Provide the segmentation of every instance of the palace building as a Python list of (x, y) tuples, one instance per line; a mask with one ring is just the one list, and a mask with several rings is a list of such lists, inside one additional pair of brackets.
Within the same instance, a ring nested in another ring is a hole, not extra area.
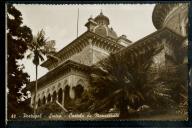
[[(158, 55), (154, 56), (154, 61), (155, 65), (163, 65), (169, 67), (174, 65), (187, 64), (187, 52), (188, 42), (187, 38), (188, 24), (188, 4), (182, 3), (184, 4), (157, 4), (154, 9), (152, 16), (152, 20), (154, 25), (158, 30), (135, 42), (130, 41), (125, 35), (118, 36), (117, 34), (110, 25), (110, 19), (101, 12), (99, 15), (94, 18), (89, 18), (87, 23), (85, 25), (88, 30), (78, 37), (65, 47), (56, 53), (55, 56), (60, 59), (56, 60), (51, 57), (41, 64), (41, 66), (46, 68), (50, 71), (40, 78), (38, 80), (38, 85), (37, 96), (36, 101), (34, 101), (34, 88), (31, 89), (32, 98), (31, 99), (31, 105), (33, 106), (34, 102), (38, 103), (37, 104), (37, 108), (40, 106), (57, 100), (61, 105), (65, 106), (66, 99), (70, 99), (81, 98), (83, 91), (87, 90), (89, 86), (91, 86), (89, 77), (90, 71), (91, 66), (95, 65), (100, 61), (106, 58), (112, 53), (118, 54), (118, 53), (122, 54), (127, 53), (131, 56), (137, 56), (141, 52), (147, 52), (150, 48), (154, 48), (163, 47), (161, 51)], [(187, 66), (184, 67), (187, 69)]]

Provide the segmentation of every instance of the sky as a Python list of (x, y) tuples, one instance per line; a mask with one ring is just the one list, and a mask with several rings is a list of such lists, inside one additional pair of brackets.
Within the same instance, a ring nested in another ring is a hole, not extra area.
[[(55, 48), (58, 51), (74, 40), (77, 36), (77, 23), (78, 7), (79, 9), (78, 35), (80, 35), (87, 31), (87, 28), (84, 26), (87, 22), (90, 17), (94, 18), (99, 15), (102, 9), (103, 14), (108, 17), (110, 21), (110, 25), (117, 34), (119, 36), (126, 35), (128, 39), (134, 42), (148, 35), (156, 30), (152, 22), (152, 14), (155, 4), (110, 4), (104, 5), (106, 4), (82, 5), (48, 5), (42, 4), (44, 5), (32, 4), (29, 5), (25, 4), (15, 4), (14, 6), (22, 13), (23, 25), (27, 25), (32, 31), (33, 35), (36, 35), (38, 31), (42, 29), (46, 32), (46, 37), (50, 40), (55, 40), (56, 42)], [(28, 73), (30, 77), (30, 81), (35, 80), (35, 67), (31, 60), (25, 58), (18, 63), (24, 64), (25, 68), (24, 71)], [(38, 71), (38, 79), (49, 71), (47, 69), (39, 66)], [(26, 53), (26, 55), (30, 53)]]

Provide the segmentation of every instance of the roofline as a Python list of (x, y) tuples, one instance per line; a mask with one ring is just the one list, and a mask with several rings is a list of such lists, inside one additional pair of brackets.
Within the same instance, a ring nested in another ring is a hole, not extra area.
[[(75, 68), (71, 66), (73, 65), (74, 66), (78, 66), (84, 68), (86, 69), (84, 70), (89, 70), (90, 66), (89, 66), (82, 64), (79, 63), (71, 60), (67, 60), (66, 62), (61, 65), (60, 65), (52, 70), (48, 72), (46, 72), (48, 73), (44, 75), (37, 80), (39, 84), (40, 83), (41, 83), (45, 81), (46, 79), (46, 77), (48, 77), (52, 75), (54, 75), (52, 74), (57, 72), (57, 70), (60, 70), (66, 68), (68, 66), (70, 66), (69, 70), (71, 68)], [(32, 86), (31, 84), (32, 87), (35, 81), (33, 81), (31, 82)]]
[[(119, 45), (121, 47), (125, 47), (123, 45), (116, 43), (116, 40), (118, 39), (111, 40), (113, 39), (106, 38), (102, 36), (90, 31), (87, 31), (85, 32), (78, 37), (70, 43), (56, 53), (53, 55), (58, 56), (58, 54), (62, 53), (65, 49), (69, 48), (72, 44), (76, 43), (76, 41), (80, 39), (82, 37), (88, 34), (93, 34), (103, 39), (111, 42), (115, 44), (115, 45)], [(47, 67), (44, 65), (49, 62), (51, 59), (50, 57), (49, 59), (48, 59), (40, 65), (43, 67)]]
[(150, 38), (154, 37), (155, 35), (159, 35), (159, 33), (167, 31), (172, 33), (178, 37), (182, 40), (186, 38), (184, 37), (183, 36), (178, 34), (170, 29), (166, 27), (162, 28), (146, 36), (145, 37), (138, 40), (134, 43), (126, 48), (119, 51), (114, 54), (118, 53), (122, 52), (122, 51), (130, 49), (134, 47), (147, 40)]
[[(68, 47), (71, 45), (77, 40), (81, 37), (89, 31), (87, 31), (85, 32), (78, 37), (70, 43), (61, 49), (56, 53), (54, 55), (56, 56), (63, 51)], [(41, 64), (42, 67), (46, 62), (50, 60), (51, 59), (47, 59), (46, 61)]]
[(133, 43), (132, 41), (126, 38), (122, 38), (121, 36), (117, 38), (117, 40), (122, 39), (128, 42)]
[(162, 28), (146, 36), (145, 37), (140, 39), (135, 42), (135, 43), (140, 42), (147, 39), (148, 38), (157, 34), (164, 31), (169, 31), (175, 34), (175, 35), (180, 37), (181, 38), (185, 38), (183, 36), (178, 34), (170, 29), (166, 27)]

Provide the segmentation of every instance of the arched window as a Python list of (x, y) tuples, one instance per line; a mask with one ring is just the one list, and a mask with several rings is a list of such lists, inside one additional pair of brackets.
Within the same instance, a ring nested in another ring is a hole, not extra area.
[(63, 93), (62, 89), (60, 87), (58, 94), (58, 102), (61, 103), (62, 103), (62, 99)]
[(43, 98), (43, 102), (42, 100), (43, 105), (44, 105), (46, 101), (45, 96)]
[(69, 95), (70, 87), (67, 85), (64, 90), (65, 97), (64, 95), (65, 98), (65, 101), (70, 99)]
[(75, 88), (75, 98), (81, 98), (82, 96), (83, 91), (84, 93), (84, 89), (82, 85), (78, 84)]
[(53, 102), (56, 101), (57, 95), (56, 91), (54, 91), (53, 96)]
[(47, 98), (47, 99), (48, 104), (51, 100), (51, 95), (49, 94)]
[(41, 105), (41, 100), (39, 98), (38, 103), (38, 107), (42, 106)]

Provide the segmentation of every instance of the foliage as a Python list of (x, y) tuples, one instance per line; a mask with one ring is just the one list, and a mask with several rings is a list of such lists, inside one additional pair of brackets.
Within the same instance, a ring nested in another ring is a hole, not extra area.
[(91, 108), (92, 111), (95, 112), (103, 111), (109, 109), (115, 105), (119, 108), (120, 112), (120, 117), (128, 116), (128, 112), (127, 109), (128, 107), (132, 108), (136, 110), (141, 106), (145, 104), (155, 109), (162, 107), (167, 108), (165, 107), (170, 105), (168, 104), (173, 102), (170, 98), (169, 89), (163, 83), (157, 79), (149, 79), (149, 75), (150, 68), (153, 63), (153, 57), (162, 49), (151, 49), (144, 53), (140, 53), (135, 59), (133, 56), (134, 53), (127, 53), (123, 55), (120, 54), (112, 55), (94, 67), (93, 72), (91, 75), (91, 80), (93, 87), (93, 94), (95, 98), (95, 104)]
[(35, 65), (39, 65), (40, 61), (44, 61), (45, 58), (43, 57), (48, 55), (50, 54), (54, 54), (55, 52), (55, 47), (54, 49), (55, 42), (54, 40), (48, 41), (45, 37), (45, 32), (42, 28), (42, 30), (38, 32), (36, 36), (34, 36), (32, 41), (29, 46), (29, 50), (32, 52), (26, 57), (28, 58), (32, 58), (33, 56), (33, 62)]
[(50, 113), (57, 114), (61, 113), (59, 114), (61, 114), (62, 110), (63, 112), (62, 108), (61, 108), (54, 102), (50, 102), (52, 103), (48, 103), (39, 107), (38, 106), (37, 113), (43, 114), (43, 116), (47, 117)]
[(27, 98), (23, 101), (21, 101), (20, 100), (19, 105), (22, 109), (18, 112), (18, 115), (23, 115), (23, 113), (30, 114), (34, 113), (33, 112), (33, 110), (31, 106), (30, 107), (31, 98)]
[(188, 69), (187, 64), (179, 64), (181, 65), (177, 65), (170, 67), (168, 68), (170, 69), (162, 69), (161, 73), (160, 71), (161, 79), (161, 80), (165, 82), (166, 84), (171, 90), (170, 94), (172, 98), (175, 102), (175, 108), (180, 110), (177, 111), (183, 111), (178, 113), (183, 114), (187, 112), (187, 108), (188, 104), (187, 105), (188, 99), (188, 85), (187, 87), (188, 77), (187, 79), (188, 75), (187, 70)]
[[(21, 108), (17, 101), (21, 95), (22, 94), (18, 92), (21, 91), (23, 91), (22, 88), (23, 85), (27, 85), (29, 81), (29, 77), (27, 73), (23, 72), (24, 66), (19, 64), (18, 65), (18, 60), (20, 60), (24, 58), (24, 54), (28, 48), (27, 45), (27, 44), (31, 42), (32, 38), (32, 36), (31, 29), (26, 26), (23, 26), (22, 23), (22, 15), (20, 11), (15, 8), (12, 4), (8, 4), (7, 7), (7, 43), (8, 49), (7, 49), (8, 69), (8, 91), (9, 89), (8, 96), (8, 117), (12, 114), (14, 113), (15, 114), (22, 110)], [(27, 92), (21, 92), (25, 94)]]
[(73, 99), (75, 100), (71, 102), (74, 104), (69, 106), (73, 106), (73, 110), (77, 112), (87, 112), (88, 108), (92, 105), (94, 100), (93, 99), (92, 95), (91, 95), (90, 91), (86, 90), (84, 90), (84, 91), (81, 98)]

